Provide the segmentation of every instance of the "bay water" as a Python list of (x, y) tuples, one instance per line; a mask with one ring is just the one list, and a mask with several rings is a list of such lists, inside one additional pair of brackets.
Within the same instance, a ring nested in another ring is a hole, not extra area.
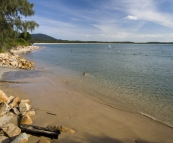
[[(33, 61), (51, 74), (62, 79), (71, 85), (76, 91), (86, 93), (88, 97), (101, 103), (116, 108), (123, 108), (137, 112), (165, 124), (173, 127), (173, 44), (109, 44), (86, 44), (33, 44), (42, 47), (42, 49), (25, 55), (25, 57)], [(82, 73), (86, 73), (85, 77)]]

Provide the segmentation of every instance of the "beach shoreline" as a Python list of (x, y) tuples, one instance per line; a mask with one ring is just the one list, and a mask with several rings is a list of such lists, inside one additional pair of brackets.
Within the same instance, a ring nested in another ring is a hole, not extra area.
[[(49, 125), (60, 125), (69, 127), (75, 130), (77, 132), (74, 134), (70, 134), (64, 133), (60, 134), (58, 140), (51, 140), (51, 143), (65, 143), (72, 142), (76, 143), (83, 142), (100, 142), (98, 143), (106, 142), (110, 143), (114, 142), (121, 143), (137, 143), (150, 143), (157, 142), (168, 143), (172, 143), (173, 138), (172, 136), (173, 132), (172, 128), (165, 125), (143, 115), (137, 113), (126, 111), (119, 109), (113, 108), (104, 104), (102, 104), (91, 99), (84, 92), (76, 90), (71, 83), (66, 81), (66, 79), (61, 79), (61, 77), (57, 77), (54, 75), (48, 74), (42, 71), (41, 70), (42, 74), (38, 76), (31, 76), (16, 80), (27, 82), (23, 84), (0, 83), (0, 87), (7, 95), (11, 95), (25, 99), (30, 99), (33, 106), (36, 110), (36, 116), (33, 117), (33, 125), (45, 127)], [(30, 136), (28, 143), (37, 142), (41, 137)], [(48, 115), (47, 112), (50, 112), (57, 115)]]
[[(173, 129), (139, 114), (112, 108), (106, 105), (101, 104), (90, 99), (83, 93), (76, 91), (71, 89), (71, 86), (66, 84), (64, 81), (52, 76), (43, 75), (36, 77), (23, 79), (19, 79), (19, 81), (27, 81), (27, 83), (18, 85), (14, 84), (5, 84), (5, 86), (0, 85), (4, 91), (9, 94), (14, 96), (18, 96), (21, 98), (27, 98), (31, 99), (31, 103), (36, 110), (36, 116), (33, 117), (33, 125), (41, 126), (45, 127), (49, 125), (60, 125), (67, 126), (75, 130), (77, 132), (74, 134), (70, 134), (64, 133), (60, 134), (59, 139), (50, 141), (53, 143), (58, 142), (77, 142), (121, 142), (119, 143), (132, 142), (145, 143), (160, 142), (171, 143), (173, 139), (172, 135)], [(34, 142), (38, 141), (38, 137), (33, 136), (30, 137), (28, 142)], [(57, 115), (58, 116), (48, 115), (46, 112), (48, 111)]]

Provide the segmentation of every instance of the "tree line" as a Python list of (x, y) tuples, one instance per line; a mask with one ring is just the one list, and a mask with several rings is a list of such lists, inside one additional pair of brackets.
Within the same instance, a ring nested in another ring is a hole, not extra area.
[(14, 41), (21, 41), (25, 39), (26, 40), (28, 39), (30, 34), (27, 32), (28, 30), (32, 31), (33, 30), (40, 25), (35, 22), (36, 21), (28, 20), (23, 20), (24, 17), (32, 16), (35, 13), (33, 9), (34, 5), (33, 3), (28, 2), (28, 0), (0, 0), (0, 52), (3, 52), (1, 51), (6, 50), (12, 46), (16, 46), (12, 44), (15, 44), (16, 42)]

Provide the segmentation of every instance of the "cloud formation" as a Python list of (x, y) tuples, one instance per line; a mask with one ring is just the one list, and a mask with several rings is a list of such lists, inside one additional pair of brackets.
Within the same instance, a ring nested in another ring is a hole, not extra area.
[[(77, 0), (73, 1), (65, 0), (57, 0), (59, 1), (52, 0), (48, 1), (44, 0), (40, 1), (28, 0), (35, 3), (36, 15), (32, 18), (40, 24), (40, 28), (36, 29), (34, 33), (44, 33), (59, 39), (80, 40), (89, 40), (112, 41), (134, 41), (138, 42), (151, 41), (168, 41), (172, 38), (173, 28), (173, 6), (170, 5), (173, 4), (171, 0), (121, 0), (122, 1), (114, 0), (94, 0)], [(169, 36), (171, 37), (165, 37), (165, 35)]]

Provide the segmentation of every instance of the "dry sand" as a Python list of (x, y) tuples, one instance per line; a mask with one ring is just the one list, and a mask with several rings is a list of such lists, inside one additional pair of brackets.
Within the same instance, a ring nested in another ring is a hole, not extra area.
[(13, 49), (9, 50), (13, 53), (16, 54), (24, 54), (28, 52), (30, 52), (36, 50), (40, 48), (39, 46), (28, 46), (24, 47), (20, 47)]
[[(139, 114), (121, 110), (110, 107), (96, 102), (88, 98), (84, 93), (80, 93), (74, 90), (70, 84), (66, 84), (65, 80), (58, 79), (54, 77), (49, 77), (45, 76), (34, 78), (23, 79), (20, 81), (27, 81), (30, 83), (22, 84), (14, 84), (0, 83), (0, 88), (8, 95), (18, 96), (22, 98), (22, 99), (27, 98), (31, 99), (31, 105), (39, 110), (36, 111), (36, 116), (33, 117), (34, 125), (46, 127), (48, 125), (62, 125), (73, 129), (77, 132), (74, 134), (61, 133), (58, 140), (52, 140), (51, 143), (118, 143), (173, 143), (173, 129), (150, 119)], [(34, 143), (38, 141), (38, 137), (33, 136), (29, 138), (29, 143)], [(47, 114), (47, 111), (55, 114), (58, 116)]]

